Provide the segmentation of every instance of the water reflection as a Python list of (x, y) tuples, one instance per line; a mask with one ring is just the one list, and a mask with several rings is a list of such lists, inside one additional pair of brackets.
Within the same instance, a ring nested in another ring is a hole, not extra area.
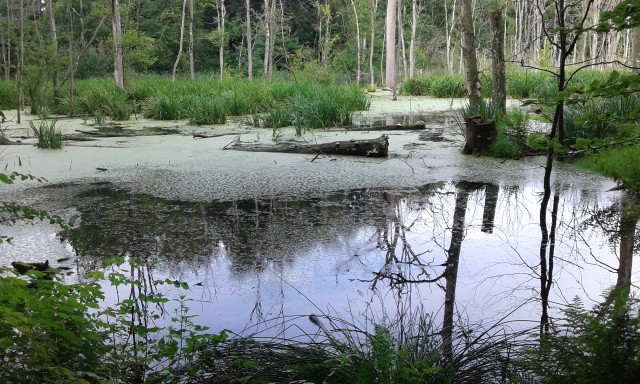
[[(141, 261), (157, 262), (159, 267), (151, 272), (159, 279), (168, 278), (188, 281), (201, 320), (214, 328), (242, 329), (247, 322), (291, 315), (307, 315), (318, 312), (376, 316), (378, 321), (395, 321), (394, 316), (408, 313), (419, 304), (428, 313), (436, 314), (444, 340), (462, 320), (496, 322), (509, 313), (512, 319), (535, 322), (539, 319), (540, 278), (540, 228), (538, 220), (540, 194), (538, 188), (449, 181), (406, 190), (353, 190), (300, 201), (276, 198), (213, 202), (172, 201), (100, 186), (79, 193), (72, 202), (81, 219), (77, 235), (84, 246), (78, 259), (84, 270), (99, 269), (103, 258), (115, 255), (134, 257)], [(597, 299), (603, 290), (616, 282), (618, 260), (610, 248), (611, 224), (626, 221), (614, 217), (620, 204), (610, 204), (608, 195), (558, 186), (555, 278), (548, 297), (552, 308), (577, 296)], [(622, 226), (636, 228), (634, 223)]]

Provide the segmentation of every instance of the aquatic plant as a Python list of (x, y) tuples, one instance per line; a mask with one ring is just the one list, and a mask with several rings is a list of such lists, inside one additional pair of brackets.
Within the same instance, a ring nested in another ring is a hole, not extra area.
[(226, 122), (226, 118), (229, 113), (229, 106), (221, 96), (212, 94), (207, 95), (198, 95), (187, 98), (190, 107), (186, 116), (190, 124), (199, 125), (222, 124)]
[(159, 93), (152, 96), (148, 99), (144, 101), (142, 109), (143, 116), (149, 118), (159, 120), (178, 120), (184, 117), (188, 108), (188, 103), (183, 96), (177, 94), (173, 96)]
[(56, 128), (57, 120), (51, 120), (41, 119), (38, 128), (30, 120), (29, 124), (37, 139), (37, 147), (41, 148), (56, 149), (61, 149), (63, 145), (63, 136), (61, 131)]

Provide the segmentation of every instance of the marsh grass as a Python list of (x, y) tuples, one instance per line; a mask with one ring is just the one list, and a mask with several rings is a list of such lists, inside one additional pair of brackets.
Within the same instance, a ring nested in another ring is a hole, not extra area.
[[(431, 96), (441, 98), (462, 98), (466, 96), (465, 79), (464, 74), (433, 74), (425, 77), (415, 78), (405, 81), (400, 88), (401, 94), (419, 96)], [(557, 84), (552, 76), (544, 72), (534, 71), (510, 70), (507, 74), (507, 96), (516, 99), (536, 99), (549, 100), (557, 94)], [(606, 79), (607, 72), (597, 71), (579, 71), (569, 85), (573, 89), (583, 89), (594, 81)], [(492, 89), (492, 77), (487, 74), (481, 74), (480, 80), (484, 97), (490, 97)]]
[[(162, 120), (187, 120), (191, 123), (200, 125), (224, 123), (228, 116), (263, 115), (263, 125), (274, 128), (291, 124), (292, 118), (296, 117), (301, 129), (325, 128), (330, 126), (350, 124), (353, 111), (367, 109), (370, 103), (363, 90), (356, 86), (334, 86), (304, 82), (298, 83), (284, 82), (250, 81), (242, 79), (223, 79), (201, 78), (195, 81), (180, 78), (174, 83), (167, 77), (149, 75), (133, 77), (125, 90), (118, 89), (110, 79), (93, 79), (77, 81), (73, 98), (68, 87), (64, 89), (55, 110), (58, 114), (92, 116), (97, 122), (107, 118), (122, 120), (129, 119), (132, 113), (141, 114), (147, 118)], [(288, 116), (284, 119), (283, 110), (288, 110)]]
[(527, 331), (504, 333), (500, 331), (500, 327), (490, 328), (474, 325), (477, 332), (469, 333), (469, 325), (462, 327), (455, 335), (455, 352), (452, 361), (446, 361), (442, 354), (441, 338), (431, 316), (420, 308), (400, 316), (377, 321), (370, 319), (351, 320), (323, 315), (314, 316), (313, 323), (320, 322), (326, 331), (304, 331), (311, 317), (297, 316), (262, 321), (257, 325), (265, 330), (246, 336), (236, 335), (208, 352), (215, 360), (204, 361), (199, 370), (203, 376), (215, 377), (220, 382), (231, 382), (241, 379), (253, 382), (296, 382), (369, 384), (374, 383), (477, 383), (504, 380), (508, 371), (512, 369), (512, 361), (503, 358), (507, 349), (517, 347), (521, 337)]
[(565, 110), (564, 126), (565, 132), (565, 145), (573, 145), (579, 142), (589, 144), (600, 139), (615, 137), (624, 138), (637, 132), (636, 126), (640, 121), (637, 117), (634, 121), (628, 122), (629, 117), (633, 116), (640, 108), (640, 97), (633, 95), (625, 95), (616, 97), (592, 99), (567, 106)]
[(215, 95), (201, 96), (198, 95), (190, 98), (185, 98), (186, 102), (190, 107), (187, 113), (188, 124), (199, 125), (224, 124), (229, 113), (228, 104), (220, 97)]
[(36, 127), (34, 123), (30, 121), (29, 124), (31, 128), (34, 132), (38, 141), (37, 146), (38, 148), (55, 149), (61, 149), (63, 145), (63, 136), (60, 130), (56, 127), (57, 121), (55, 120), (48, 120), (42, 119), (37, 127)]
[(15, 81), (0, 81), (0, 109), (4, 110), (11, 109), (15, 109), (17, 105), (18, 95), (17, 89)]

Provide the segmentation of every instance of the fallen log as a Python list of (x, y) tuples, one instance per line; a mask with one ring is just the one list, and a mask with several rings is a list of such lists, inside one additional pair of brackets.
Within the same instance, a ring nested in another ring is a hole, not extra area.
[(388, 153), (388, 135), (383, 135), (377, 139), (363, 140), (351, 140), (320, 144), (310, 144), (306, 145), (302, 144), (282, 143), (278, 143), (274, 145), (242, 144), (240, 142), (222, 149), (228, 149), (244, 151), (257, 152), (297, 153), (302, 154), (357, 156), (374, 157), (387, 157)]

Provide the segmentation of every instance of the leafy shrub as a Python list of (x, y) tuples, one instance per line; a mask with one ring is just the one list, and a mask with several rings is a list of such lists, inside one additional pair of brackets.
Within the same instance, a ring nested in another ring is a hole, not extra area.
[(606, 176), (611, 177), (633, 191), (640, 191), (640, 147), (637, 145), (631, 145), (607, 150), (596, 154), (591, 154), (579, 162), (579, 166), (596, 171)]
[(491, 145), (489, 149), (489, 155), (494, 157), (501, 158), (514, 158), (518, 156), (521, 151), (521, 147), (516, 144), (509, 139), (504, 136), (499, 135), (496, 139)]
[(422, 96), (428, 96), (431, 92), (430, 81), (430, 77), (415, 77), (408, 80), (403, 83), (400, 88), (400, 93), (405, 95)]
[(563, 325), (559, 326), (556, 332), (542, 337), (539, 347), (530, 352), (528, 366), (541, 378), (541, 382), (550, 384), (561, 383), (583, 383), (587, 384), (626, 383), (636, 382), (640, 374), (640, 361), (637, 357), (640, 353), (640, 318), (638, 314), (638, 300), (627, 297), (629, 288), (621, 287), (611, 292), (603, 303), (598, 305), (592, 310), (585, 309), (581, 301), (576, 298), (570, 307), (564, 311), (566, 317)]
[[(633, 131), (626, 130), (624, 126), (629, 126), (628, 120), (634, 116), (635, 111), (640, 110), (640, 97), (633, 95), (624, 95), (611, 98), (603, 98), (591, 99), (585, 102), (570, 105), (565, 108), (565, 123), (564, 127), (565, 131), (565, 145), (572, 145), (581, 139), (591, 141), (616, 136), (621, 132), (624, 136), (636, 133)], [(631, 122), (636, 124), (640, 121), (637, 117)]]

